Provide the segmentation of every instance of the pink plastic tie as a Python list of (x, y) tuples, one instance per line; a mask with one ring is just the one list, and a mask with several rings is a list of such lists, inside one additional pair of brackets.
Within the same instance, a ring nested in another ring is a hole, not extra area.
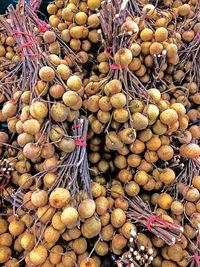
[(39, 27), (39, 31), (42, 32), (46, 32), (47, 30), (47, 25), (44, 21)]
[(171, 229), (174, 227), (169, 223), (167, 222), (162, 219), (157, 217), (158, 216), (151, 216), (147, 221), (146, 226), (149, 231), (151, 231), (151, 226), (153, 222), (157, 222), (169, 229)]
[(196, 251), (194, 254), (195, 263), (196, 262), (199, 266), (200, 264), (200, 257)]
[(19, 51), (22, 51), (23, 49), (23, 48), (32, 46), (33, 45), (37, 44), (37, 40), (34, 40), (30, 41), (21, 45), (20, 44)]
[(113, 60), (114, 60), (114, 57), (106, 50), (105, 49), (104, 53), (107, 57)]
[[(19, 46), (19, 50), (20, 52), (24, 49), (22, 48), (28, 47), (34, 45), (38, 43), (36, 39), (30, 34), (26, 32), (14, 30), (12, 31), (12, 35), (24, 35), (30, 37), (32, 40)], [(39, 56), (39, 54), (26, 54), (28, 55), (35, 56)]]
[(0, 190), (4, 189), (8, 184), (11, 178), (11, 176), (9, 175), (3, 174), (3, 178), (4, 176), (7, 180), (4, 184), (0, 186)]
[(77, 146), (86, 147), (87, 146), (86, 139), (85, 138), (82, 138), (75, 140), (75, 145)]
[(25, 35), (30, 37), (33, 38), (32, 35), (26, 32), (14, 30), (12, 31), (12, 35)]
[(129, 67), (127, 66), (122, 66), (110, 65), (110, 69), (112, 70), (116, 70), (125, 69)]
[(76, 123), (78, 124), (74, 124), (72, 125), (72, 129), (76, 129), (81, 127), (83, 125), (80, 123)]

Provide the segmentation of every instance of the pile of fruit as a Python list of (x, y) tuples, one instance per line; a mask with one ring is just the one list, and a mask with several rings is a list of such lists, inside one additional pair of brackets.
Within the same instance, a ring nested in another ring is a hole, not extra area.
[(33, 0), (28, 4), (23, 0), (19, 0), (15, 9), (11, 4), (5, 15), (0, 17), (0, 122), (8, 126), (0, 131), (0, 265), (6, 267), (55, 267), (106, 267), (110, 266), (125, 267), (193, 267), (200, 265), (200, 65), (200, 8), (198, 0), (165, 0), (157, 1), (137, 0), (56, 0), (48, 5), (47, 9), (49, 16), (48, 22), (44, 22), (37, 14), (41, 1)]

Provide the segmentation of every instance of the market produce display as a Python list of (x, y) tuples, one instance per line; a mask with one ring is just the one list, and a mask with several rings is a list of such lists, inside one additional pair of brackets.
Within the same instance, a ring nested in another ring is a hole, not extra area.
[(33, 0), (28, 3), (24, 0), (19, 0), (16, 8), (10, 5), (5, 15), (0, 17), (0, 122), (7, 123), (7, 129), (0, 129), (0, 266), (9, 267), (19, 266), (36, 267), (112, 267), (196, 267), (200, 266), (200, 72), (200, 3), (196, 0), (165, 0), (157, 1), (137, 0), (55, 0), (47, 6), (49, 17), (46, 22), (41, 19), (38, 12), (41, 1)]

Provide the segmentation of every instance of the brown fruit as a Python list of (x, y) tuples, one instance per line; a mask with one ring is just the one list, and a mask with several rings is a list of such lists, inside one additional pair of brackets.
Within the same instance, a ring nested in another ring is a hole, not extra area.
[(165, 210), (168, 210), (170, 208), (173, 201), (172, 197), (168, 194), (166, 193), (161, 193), (158, 199), (158, 203), (161, 208)]

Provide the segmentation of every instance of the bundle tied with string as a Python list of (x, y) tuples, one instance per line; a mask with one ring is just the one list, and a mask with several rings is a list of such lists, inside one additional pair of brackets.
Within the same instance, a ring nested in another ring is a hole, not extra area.
[(127, 212), (127, 218), (128, 218), (133, 222), (143, 227), (146, 227), (148, 231), (149, 231), (155, 235), (163, 240), (166, 244), (171, 245), (175, 244), (176, 241), (180, 240), (181, 236), (183, 232), (183, 227), (174, 223), (169, 222), (161, 218), (154, 215), (147, 203), (144, 202), (140, 197), (136, 196), (131, 198), (125, 197), (125, 198), (129, 203), (130, 207)]

